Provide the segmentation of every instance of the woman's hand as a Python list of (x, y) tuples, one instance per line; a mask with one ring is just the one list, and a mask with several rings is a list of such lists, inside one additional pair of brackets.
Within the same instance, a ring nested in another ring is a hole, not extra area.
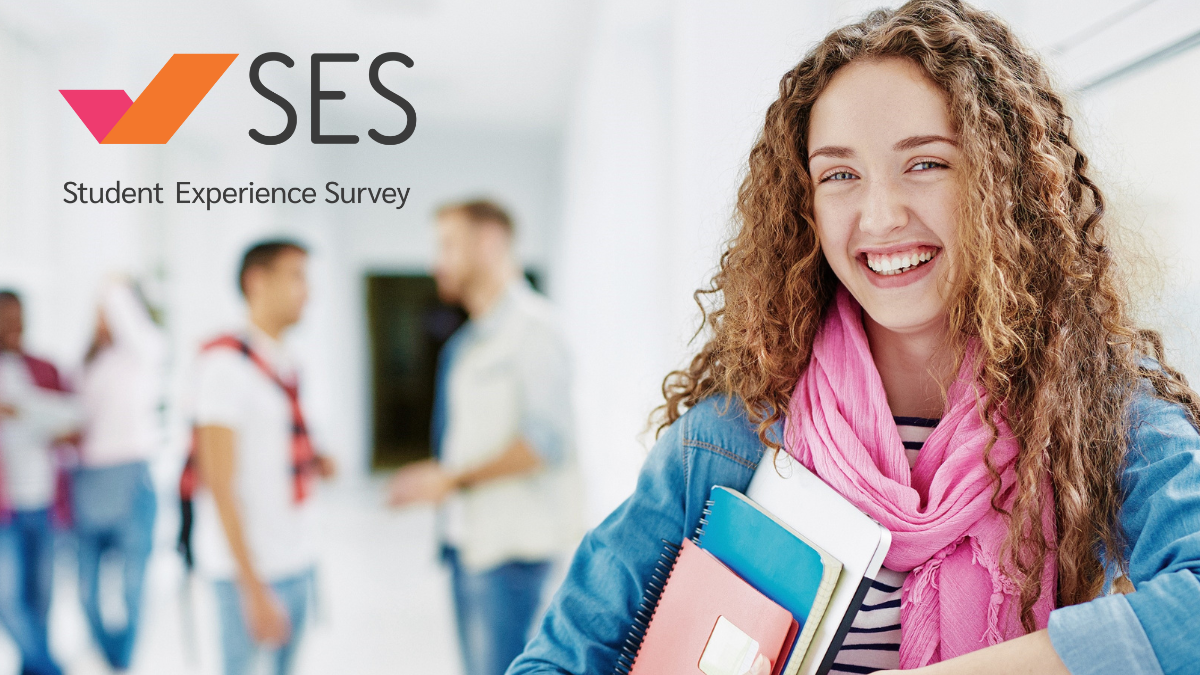
[(1055, 651), (1045, 629), (1036, 632), (936, 664), (917, 669), (901, 671), (897, 670), (877, 671), (877, 675), (1071, 675)]

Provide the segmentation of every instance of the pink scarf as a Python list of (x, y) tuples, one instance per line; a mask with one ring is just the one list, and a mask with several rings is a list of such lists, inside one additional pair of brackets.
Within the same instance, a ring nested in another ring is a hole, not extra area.
[[(903, 669), (922, 667), (1022, 635), (1017, 586), (1001, 571), (999, 555), (1007, 533), (1007, 521), (991, 507), (993, 484), (982, 458), (991, 433), (979, 412), (976, 389), (972, 386), (972, 359), (968, 356), (950, 389), (944, 416), (925, 443), (911, 471), (863, 328), (861, 308), (845, 288), (840, 288), (814, 343), (811, 363), (799, 380), (788, 409), (784, 445), (797, 460), (893, 533), (893, 543), (884, 564), (895, 571), (910, 572), (902, 588), (900, 664)], [(997, 418), (1000, 434), (990, 455), (1001, 476), (1000, 504), (1008, 508), (1015, 498), (1015, 461), (1019, 445), (1003, 421)], [(1044, 628), (1054, 604), (1056, 560), (1047, 554), (1041, 597), (1033, 608), (1037, 628)], [(1054, 542), (1054, 509), (1049, 502), (1042, 513), (1048, 542)]]

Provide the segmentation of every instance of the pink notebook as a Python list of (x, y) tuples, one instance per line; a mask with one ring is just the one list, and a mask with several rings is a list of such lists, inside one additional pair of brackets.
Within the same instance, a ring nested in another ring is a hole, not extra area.
[(706, 551), (686, 539), (672, 568), (632, 665), (631, 675), (740, 675), (743, 671), (742, 656), (748, 661), (761, 652), (771, 660), (773, 673), (778, 673), (798, 629), (798, 624), (789, 612), (753, 588)]

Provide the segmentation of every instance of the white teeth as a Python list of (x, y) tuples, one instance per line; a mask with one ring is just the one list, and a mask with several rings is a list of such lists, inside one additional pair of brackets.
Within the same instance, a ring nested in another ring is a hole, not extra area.
[(869, 268), (880, 275), (893, 275), (902, 273), (920, 264), (931, 260), (936, 252), (929, 250), (898, 255), (881, 255), (871, 254), (867, 255), (867, 263)]

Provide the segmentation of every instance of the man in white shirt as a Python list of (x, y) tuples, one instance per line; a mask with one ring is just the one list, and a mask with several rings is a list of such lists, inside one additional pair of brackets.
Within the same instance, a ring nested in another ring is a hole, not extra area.
[(53, 573), (53, 533), (51, 529), (51, 513), (59, 482), (54, 447), (57, 440), (77, 431), (82, 417), (74, 397), (68, 393), (54, 365), (26, 354), (22, 346), (23, 327), (22, 304), (16, 292), (0, 290), (0, 479), (0, 620), (13, 638), (22, 658), (22, 672), (37, 675), (60, 675), (61, 671), (49, 652), (47, 632)]
[(488, 201), (475, 201), (445, 206), (438, 213), (439, 255), (435, 273), (440, 297), (465, 307), (470, 320), (451, 337), (440, 356), (433, 429), (435, 459), (404, 468), (392, 479), (390, 501), (394, 506), (427, 501), (442, 504), (444, 558), (451, 568), (461, 650), (468, 675), (502, 675), (514, 658), (522, 651), (537, 614), (552, 560), (569, 552), (582, 532), (579, 485), (573, 447), (569, 365), (565, 343), (546, 299), (534, 292), (521, 274), (512, 252), (513, 223), (505, 210)]
[(238, 279), (249, 310), (248, 325), (244, 333), (220, 337), (206, 345), (198, 360), (195, 397), (196, 463), (202, 488), (196, 495), (196, 551), (199, 568), (215, 580), (225, 675), (244, 675), (252, 670), (261, 652), (271, 650), (276, 675), (289, 673), (306, 615), (316, 557), (312, 528), (312, 480), (333, 475), (333, 462), (315, 453), (308, 438), (298, 392), (296, 364), (282, 340), (285, 331), (299, 321), (307, 299), (306, 250), (294, 241), (269, 241), (248, 249)]

